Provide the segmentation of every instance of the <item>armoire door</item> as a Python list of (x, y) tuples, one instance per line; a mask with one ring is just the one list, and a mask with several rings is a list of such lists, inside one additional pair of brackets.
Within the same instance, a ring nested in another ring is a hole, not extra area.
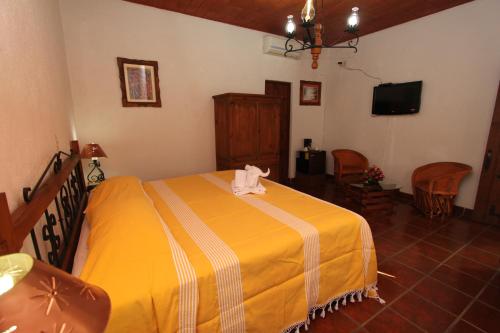
[(275, 160), (279, 163), (279, 157), (280, 147), (279, 143), (280, 131), (280, 120), (281, 104), (274, 102), (263, 102), (259, 104), (259, 156), (260, 160), (266, 159)]
[(259, 131), (258, 112), (258, 107), (256, 102), (250, 101), (233, 101), (231, 108), (231, 114), (229, 123), (230, 129), (229, 143), (230, 147), (230, 155), (233, 161), (244, 161), (258, 158), (259, 144), (258, 135)]

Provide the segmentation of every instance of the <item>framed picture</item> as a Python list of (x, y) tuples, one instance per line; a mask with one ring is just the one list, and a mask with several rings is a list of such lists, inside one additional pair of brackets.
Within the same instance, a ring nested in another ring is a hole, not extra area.
[(310, 81), (306, 81), (300, 80), (300, 105), (310, 105), (317, 106), (321, 105), (321, 82)]
[(158, 73), (158, 62), (123, 58), (118, 57), (117, 61), (119, 69), (120, 83), (122, 94), (122, 103), (123, 107), (161, 107), (161, 102)]

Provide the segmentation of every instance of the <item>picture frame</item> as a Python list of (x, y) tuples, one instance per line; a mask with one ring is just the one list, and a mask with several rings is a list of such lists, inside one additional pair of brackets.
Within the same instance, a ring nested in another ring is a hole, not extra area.
[(308, 81), (300, 80), (300, 105), (319, 106), (321, 105), (321, 82), (313, 81)]
[(161, 101), (158, 71), (158, 61), (150, 61), (117, 57), (117, 62), (119, 70), (120, 85), (122, 94), (122, 107), (162, 107)]

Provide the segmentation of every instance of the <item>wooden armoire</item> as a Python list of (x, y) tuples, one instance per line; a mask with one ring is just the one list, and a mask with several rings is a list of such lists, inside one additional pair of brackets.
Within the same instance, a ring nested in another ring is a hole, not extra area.
[(270, 179), (278, 181), (280, 177), (279, 173), (280, 151), (280, 115), (282, 104), (281, 98), (263, 95), (232, 93), (227, 93), (221, 95), (213, 96), (215, 112), (216, 156), (217, 170), (242, 169), (247, 164), (257, 166), (266, 172), (267, 168), (271, 169)]

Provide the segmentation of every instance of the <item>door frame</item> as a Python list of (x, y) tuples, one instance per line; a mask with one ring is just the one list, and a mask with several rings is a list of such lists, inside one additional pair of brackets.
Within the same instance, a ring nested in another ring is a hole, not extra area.
[[(288, 125), (283, 136), (287, 138), (286, 142), (284, 142), (280, 139), (280, 177), (280, 181), (290, 181), (289, 175), (290, 153), (290, 147), (291, 109), (292, 87), (292, 82), (273, 80), (269, 80), (265, 79), (265, 94), (270, 95), (267, 90), (267, 84), (276, 84), (284, 86), (287, 86), (289, 93), (288, 101), (284, 100), (284, 103), (288, 103), (288, 108), (284, 109), (287, 114), (288, 121), (287, 123)], [(281, 125), (281, 119), (280, 121), (280, 137), (281, 139), (283, 129)], [(278, 96), (282, 98), (284, 97)]]
[[(476, 220), (486, 221), (492, 217), (489, 213), (492, 200), (491, 196), (492, 186), (496, 176), (496, 167), (500, 162), (500, 81), (499, 83), (496, 100), (491, 124), (483, 161), (478, 189), (476, 196), (473, 218)], [(497, 223), (499, 220), (497, 217)]]

